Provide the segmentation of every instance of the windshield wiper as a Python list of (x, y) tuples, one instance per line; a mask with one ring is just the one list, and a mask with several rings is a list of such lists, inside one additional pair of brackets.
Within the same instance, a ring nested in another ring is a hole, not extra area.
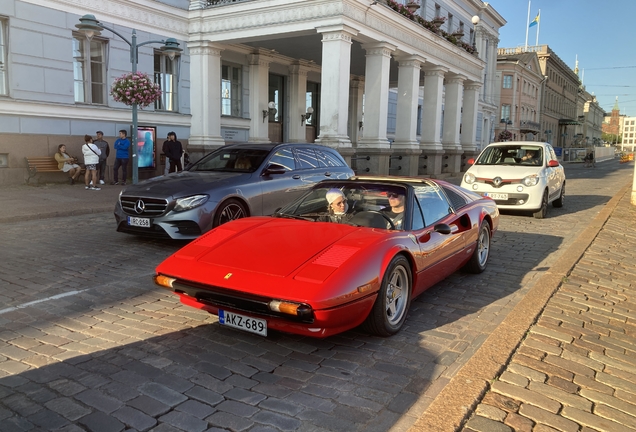
[(299, 215), (288, 214), (284, 213), (275, 213), (274, 216), (282, 218), (286, 218), (293, 219), (301, 220), (312, 221), (313, 223), (314, 220), (308, 217), (304, 217)]

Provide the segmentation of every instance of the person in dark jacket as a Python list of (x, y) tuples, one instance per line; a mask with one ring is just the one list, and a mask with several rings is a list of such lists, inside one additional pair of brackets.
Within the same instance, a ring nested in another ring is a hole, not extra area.
[(169, 173), (178, 172), (183, 170), (181, 162), (181, 157), (183, 153), (183, 148), (181, 142), (177, 140), (176, 132), (168, 132), (168, 141), (164, 145), (164, 151), (168, 160), (169, 160), (170, 166)]
[(341, 190), (336, 188), (332, 188), (327, 192), (325, 197), (328, 203), (328, 214), (319, 217), (317, 220), (323, 222), (346, 223), (353, 217), (353, 213), (347, 213), (349, 209), (347, 201), (345, 196)]

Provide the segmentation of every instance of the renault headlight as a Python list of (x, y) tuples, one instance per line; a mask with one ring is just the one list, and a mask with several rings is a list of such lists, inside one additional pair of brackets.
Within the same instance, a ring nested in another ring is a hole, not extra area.
[(204, 204), (208, 200), (209, 196), (207, 195), (196, 195), (177, 199), (176, 204), (173, 211), (184, 211), (192, 209)]
[(534, 186), (538, 183), (539, 179), (538, 175), (534, 174), (534, 175), (527, 176), (522, 179), (521, 183), (526, 186), (529, 187)]
[(474, 183), (476, 179), (475, 175), (469, 172), (466, 172), (464, 176), (464, 182), (468, 184), (470, 184)]

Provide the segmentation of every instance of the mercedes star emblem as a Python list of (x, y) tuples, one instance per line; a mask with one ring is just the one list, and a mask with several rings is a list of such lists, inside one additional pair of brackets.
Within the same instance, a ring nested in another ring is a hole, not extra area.
[(145, 203), (140, 199), (135, 203), (135, 207), (134, 208), (137, 214), (141, 214), (144, 212), (145, 208)]

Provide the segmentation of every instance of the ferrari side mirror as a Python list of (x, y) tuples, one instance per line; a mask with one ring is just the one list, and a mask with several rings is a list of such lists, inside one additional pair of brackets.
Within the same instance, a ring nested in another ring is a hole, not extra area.
[(450, 226), (446, 224), (441, 223), (434, 226), (434, 231), (439, 233), (442, 234), (451, 234), (452, 231)]

